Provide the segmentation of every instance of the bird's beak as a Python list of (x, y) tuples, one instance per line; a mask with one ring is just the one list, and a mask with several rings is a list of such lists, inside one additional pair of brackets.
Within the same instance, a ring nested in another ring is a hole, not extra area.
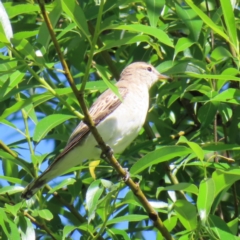
[(162, 74), (159, 74), (159, 78), (157, 79), (162, 80), (163, 80), (163, 81), (171, 79), (170, 77)]

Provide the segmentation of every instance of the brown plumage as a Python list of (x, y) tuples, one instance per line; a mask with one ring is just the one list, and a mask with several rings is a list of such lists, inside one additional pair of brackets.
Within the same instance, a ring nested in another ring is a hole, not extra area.
[[(116, 85), (122, 98), (122, 101), (109, 89), (102, 93), (96, 101), (91, 107), (89, 112), (100, 134), (105, 142), (113, 149), (114, 153), (121, 153), (135, 138), (144, 123), (147, 114), (149, 101), (149, 94), (148, 92), (152, 85), (160, 79), (167, 79), (167, 77), (158, 73), (158, 72), (152, 65), (142, 62), (138, 62), (128, 65), (122, 72), (120, 78)], [(22, 198), (28, 199), (37, 192), (39, 188), (40, 188), (49, 181), (62, 174), (68, 169), (82, 163), (86, 159), (98, 159), (101, 153), (100, 149), (96, 147), (97, 145), (96, 141), (90, 132), (88, 127), (82, 120), (71, 135), (67, 144), (62, 153), (59, 154), (51, 165), (36, 179), (25, 188), (22, 194)]]

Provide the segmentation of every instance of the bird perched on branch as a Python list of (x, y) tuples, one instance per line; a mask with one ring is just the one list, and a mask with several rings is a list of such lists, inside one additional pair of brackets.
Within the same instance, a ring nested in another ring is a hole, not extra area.
[[(109, 89), (102, 93), (91, 107), (89, 111), (90, 115), (93, 120), (98, 131), (106, 144), (112, 149), (114, 153), (122, 153), (128, 145), (136, 138), (145, 121), (149, 105), (149, 90), (155, 82), (161, 79), (168, 79), (169, 77), (161, 74), (151, 65), (144, 62), (135, 62), (126, 67), (122, 72), (119, 80), (116, 84), (122, 99), (120, 99)], [(82, 163), (85, 159), (99, 159), (101, 152), (94, 137), (85, 123), (82, 120), (71, 135), (67, 144), (63, 151), (59, 154), (50, 166), (36, 179), (25, 188), (22, 194), (22, 198), (28, 199), (32, 197), (41, 187), (54, 178), (60, 175), (70, 168)]]

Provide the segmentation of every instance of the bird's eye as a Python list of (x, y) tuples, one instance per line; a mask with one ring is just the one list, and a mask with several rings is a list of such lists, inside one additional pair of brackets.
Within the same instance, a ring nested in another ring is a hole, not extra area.
[(152, 70), (152, 68), (151, 67), (147, 67), (147, 69), (150, 73)]

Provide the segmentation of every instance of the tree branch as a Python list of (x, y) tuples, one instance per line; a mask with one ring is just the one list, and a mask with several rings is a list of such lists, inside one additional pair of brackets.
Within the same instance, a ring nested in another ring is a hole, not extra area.
[(85, 74), (81, 89), (81, 93), (79, 95), (69, 70), (59, 46), (53, 30), (53, 28), (46, 12), (43, 0), (39, 0), (39, 5), (53, 42), (64, 70), (65, 71), (65, 75), (69, 83), (72, 88), (75, 95), (78, 100), (83, 112), (85, 117), (84, 121), (88, 126), (90, 130), (97, 142), (102, 151), (106, 156), (108, 160), (118, 173), (126, 180), (125, 182), (130, 188), (139, 200), (145, 209), (148, 214), (150, 219), (154, 222), (154, 225), (161, 233), (167, 240), (171, 240), (173, 239), (171, 235), (163, 224), (162, 220), (160, 218), (157, 213), (148, 201), (138, 184), (135, 184), (133, 180), (127, 176), (127, 172), (123, 169), (107, 146), (98, 132), (90, 115), (86, 106), (84, 99), (84, 88), (88, 77), (96, 42), (98, 38), (99, 27), (101, 18), (104, 1), (101, 1), (101, 4), (99, 10), (96, 27), (93, 38), (92, 47), (89, 56)]

